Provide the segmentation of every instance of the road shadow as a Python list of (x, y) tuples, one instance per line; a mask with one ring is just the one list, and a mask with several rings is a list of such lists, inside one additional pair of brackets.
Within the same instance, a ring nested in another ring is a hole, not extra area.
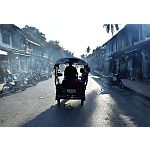
[[(109, 114), (110, 126), (115, 127), (130, 127), (134, 126), (139, 127), (150, 127), (150, 118), (149, 120), (150, 112), (150, 104), (149, 100), (145, 97), (127, 88), (121, 89), (118, 87), (112, 86), (114, 87), (102, 87), (102, 89), (100, 89), (100, 95), (105, 94), (109, 94), (113, 102), (113, 103), (111, 106), (111, 114)], [(102, 85), (101, 79), (96, 77), (97, 78), (92, 78), (100, 85)]]
[(0, 91), (0, 98), (3, 97), (12, 96), (10, 95), (15, 95), (17, 93), (24, 92), (25, 90), (24, 91), (18, 90), (19, 91), (15, 91), (8, 93), (2, 93), (4, 92)]
[[(110, 116), (112, 124), (112, 126), (116, 126), (117, 124), (118, 123), (114, 121), (116, 120), (122, 120), (123, 123), (122, 126), (128, 126), (133, 127), (131, 126), (142, 127), (150, 127), (150, 117), (149, 119), (150, 113), (150, 105), (149, 101), (148, 101), (142, 96), (131, 91), (122, 91), (120, 97), (120, 93), (116, 92), (112, 92), (111, 95), (111, 96), (115, 102), (117, 104), (112, 107), (114, 113)], [(128, 122), (132, 122), (131, 124)]]
[(91, 121), (90, 119), (96, 106), (96, 99), (93, 95), (95, 91), (93, 91), (87, 95), (86, 96), (87, 98), (83, 106), (80, 105), (81, 101), (79, 100), (72, 103), (71, 100), (67, 102), (66, 100), (61, 101), (61, 102), (60, 106), (56, 105), (53, 105), (48, 109), (37, 116), (31, 120), (20, 126), (25, 127), (90, 127), (91, 125)]
[(3, 97), (3, 93), (4, 92), (0, 91), (0, 98)]

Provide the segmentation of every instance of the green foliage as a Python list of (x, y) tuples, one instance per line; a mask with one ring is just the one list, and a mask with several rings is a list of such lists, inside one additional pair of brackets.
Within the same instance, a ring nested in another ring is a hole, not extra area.
[(53, 58), (53, 60), (55, 60), (62, 57), (72, 57), (73, 55), (73, 53), (69, 52), (71, 51), (66, 50), (60, 45), (59, 41), (55, 40), (55, 41), (52, 40), (48, 42), (46, 40), (45, 34), (44, 34), (37, 29), (37, 28), (26, 25), (23, 29), (22, 27), (23, 32), (26, 34), (29, 39), (38, 43), (42, 45), (43, 45), (43, 47), (46, 51), (46, 52), (49, 56), (49, 58)]
[(43, 33), (38, 30), (40, 29), (37, 29), (37, 28), (26, 25), (23, 29), (22, 27), (23, 32), (27, 35), (27, 37), (34, 41), (39, 43), (40, 44), (45, 44), (46, 42), (46, 38), (44, 33), (43, 35)]
[(65, 57), (74, 57), (74, 53), (69, 52), (71, 51), (65, 50), (64, 51)]
[(82, 54), (81, 57), (83, 59), (85, 59), (85, 54)]
[(119, 25), (117, 24), (104, 24), (103, 27), (106, 28), (106, 32), (109, 33), (110, 33), (111, 30), (111, 32), (113, 37), (114, 32), (119, 30)]
[(89, 53), (90, 53), (90, 49), (91, 50), (89, 46), (88, 45), (86, 52)]
[(58, 58), (67, 57), (75, 57), (72, 55), (74, 54), (69, 51), (70, 50), (66, 50), (60, 45), (59, 41), (55, 40), (55, 41), (50, 40), (52, 41), (49, 41), (46, 45), (45, 43), (45, 48), (47, 52), (47, 53), (50, 55), (48, 56), (53, 58), (53, 60), (57, 60)]

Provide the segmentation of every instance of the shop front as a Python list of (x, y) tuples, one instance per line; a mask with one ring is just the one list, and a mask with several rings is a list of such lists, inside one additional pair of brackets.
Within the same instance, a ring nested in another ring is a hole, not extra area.
[(9, 69), (9, 65), (7, 52), (2, 50), (0, 50), (0, 84), (4, 82), (5, 72), (5, 70)]

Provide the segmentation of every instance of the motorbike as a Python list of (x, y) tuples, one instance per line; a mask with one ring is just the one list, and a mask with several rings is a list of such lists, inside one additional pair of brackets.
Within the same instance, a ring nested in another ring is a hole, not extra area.
[(49, 79), (50, 78), (52, 78), (52, 73), (50, 71), (48, 74)]
[(26, 82), (28, 87), (33, 86), (35, 86), (37, 84), (38, 80), (39, 79), (35, 76), (32, 76), (28, 77), (25, 76), (21, 78)]
[(49, 79), (49, 75), (46, 73), (40, 73), (40, 74), (39, 78), (40, 76), (40, 81), (43, 81)]
[(111, 86), (115, 85), (118, 86), (123, 89), (124, 87), (123, 83), (120, 78), (119, 75), (120, 74), (114, 74), (114, 76), (112, 77), (107, 77), (107, 79), (103, 81), (102, 85), (105, 87)]
[(25, 90), (27, 86), (26, 87), (27, 83), (23, 80), (17, 80), (17, 77), (15, 76), (13, 76), (13, 79), (9, 77), (7, 79), (6, 83), (3, 85), (2, 92), (4, 94), (15, 92), (20, 91), (24, 91)]

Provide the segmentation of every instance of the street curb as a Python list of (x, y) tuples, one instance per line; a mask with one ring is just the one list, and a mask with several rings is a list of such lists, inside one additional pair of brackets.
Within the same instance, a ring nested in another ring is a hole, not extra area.
[[(129, 87), (124, 84), (123, 84), (126, 89), (134, 92), (135, 93), (143, 96), (150, 101), (150, 97), (147, 96)], [(107, 77), (109, 76), (105, 76), (99, 73), (92, 72), (93, 74), (97, 74), (97, 76), (106, 78)]]
[(139, 95), (145, 97), (150, 103), (150, 97), (147, 96), (136, 91), (126, 86), (124, 86), (127, 90), (131, 91)]
[[(125, 87), (127, 87), (129, 89), (141, 95), (150, 99), (150, 95), (147, 93), (147, 91), (149, 87), (147, 87), (145, 88), (145, 86), (143, 85), (140, 87), (140, 85), (138, 86), (138, 84), (136, 85), (136, 83), (133, 83), (133, 85), (132, 85), (132, 83), (131, 83), (130, 82), (128, 83), (128, 81), (125, 81), (125, 79), (122, 80), (122, 81)], [(145, 92), (144, 92), (145, 89)], [(133, 86), (133, 85), (135, 85)], [(139, 87), (140, 87), (140, 88)], [(146, 92), (146, 93), (145, 93)]]

